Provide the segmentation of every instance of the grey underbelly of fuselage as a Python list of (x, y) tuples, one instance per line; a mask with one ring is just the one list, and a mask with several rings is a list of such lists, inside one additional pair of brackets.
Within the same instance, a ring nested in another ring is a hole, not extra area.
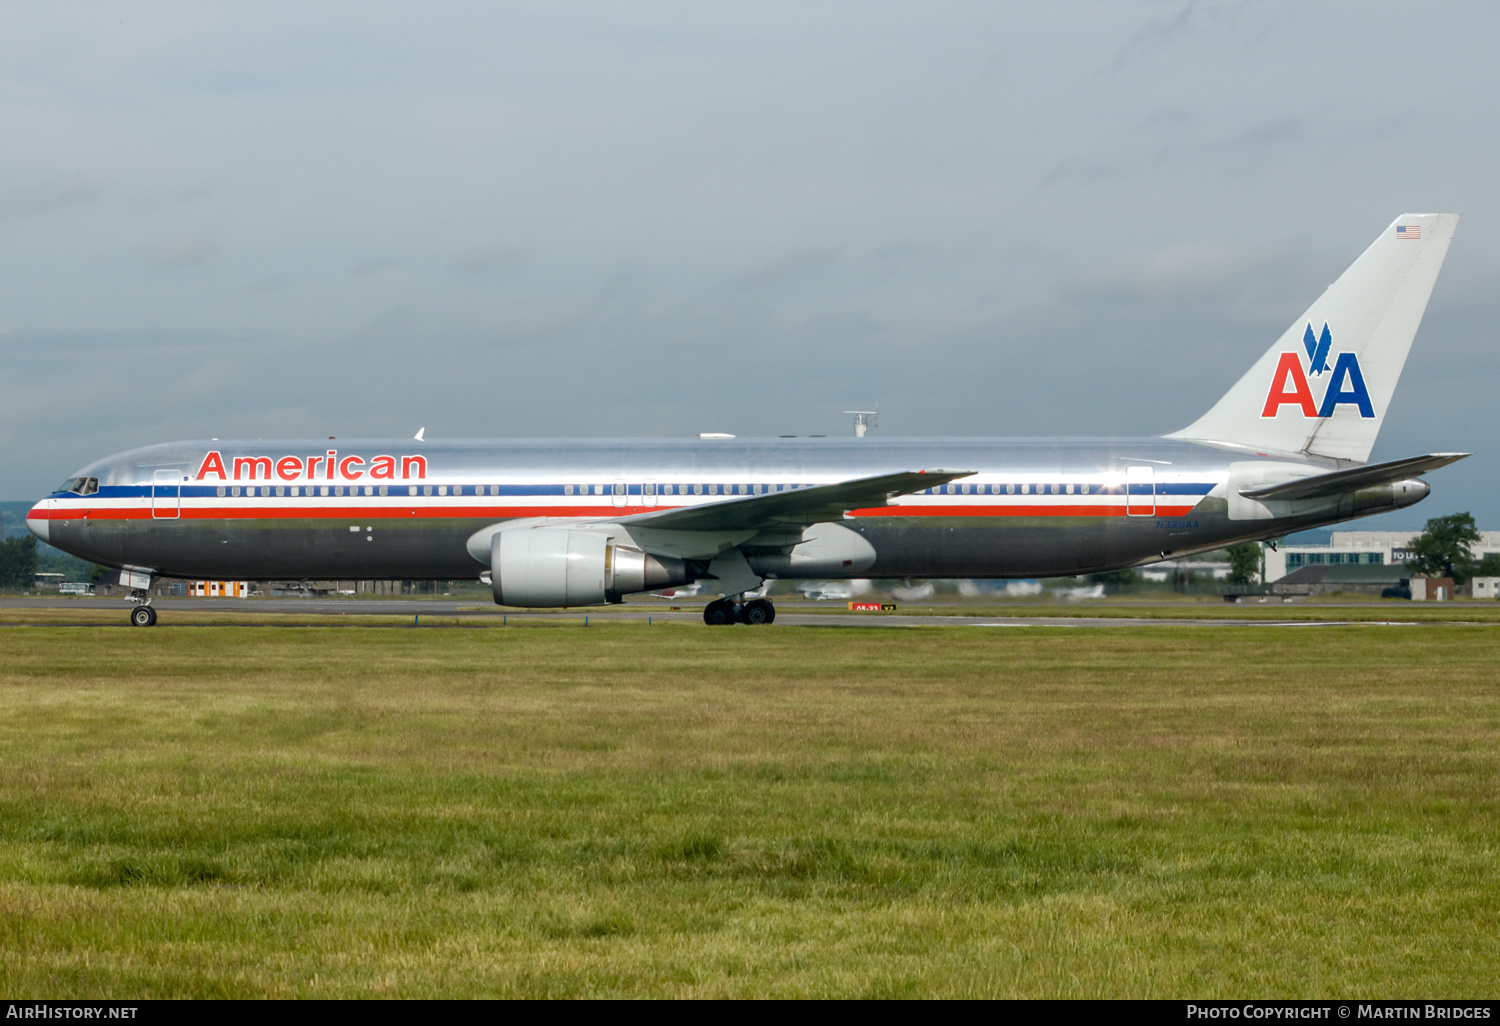
[[(465, 540), (492, 521), (442, 518), (360, 523), (285, 520), (257, 523), (233, 520), (54, 521), (51, 543), (81, 557), (105, 564), (149, 566), (162, 576), (213, 579), (471, 579), (486, 569), (467, 553)], [(1244, 532), (1246, 525), (1230, 523), (1220, 512), (1180, 517), (1085, 518), (867, 517), (842, 522), (869, 540), (878, 554), (874, 566), (845, 574), (825, 570), (810, 576), (999, 578), (1070, 575), (1133, 565), (1177, 553), (1215, 547)]]

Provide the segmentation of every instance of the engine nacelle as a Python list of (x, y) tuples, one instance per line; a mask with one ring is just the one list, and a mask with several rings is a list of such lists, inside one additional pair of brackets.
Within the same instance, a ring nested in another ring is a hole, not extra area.
[(592, 531), (555, 527), (497, 531), (491, 538), (491, 583), (496, 604), (529, 607), (561, 607), (602, 604), (629, 593), (689, 583), (691, 579), (684, 561), (668, 557), (657, 557), (635, 548), (613, 544), (607, 535)]

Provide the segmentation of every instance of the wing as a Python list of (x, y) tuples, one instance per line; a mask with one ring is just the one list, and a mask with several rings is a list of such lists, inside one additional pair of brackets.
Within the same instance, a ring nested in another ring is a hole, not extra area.
[(1392, 482), (1419, 475), (1453, 463), (1469, 455), (1465, 453), (1439, 453), (1353, 468), (1242, 491), (1242, 496), (1259, 501), (1304, 499), (1341, 494), (1365, 487)]
[(971, 475), (974, 471), (921, 470), (888, 474), (761, 495), (739, 497), (703, 504), (642, 513), (612, 521), (629, 526), (680, 531), (733, 531), (756, 530), (783, 525), (805, 525), (838, 520), (851, 510), (883, 506), (896, 496), (913, 493)]

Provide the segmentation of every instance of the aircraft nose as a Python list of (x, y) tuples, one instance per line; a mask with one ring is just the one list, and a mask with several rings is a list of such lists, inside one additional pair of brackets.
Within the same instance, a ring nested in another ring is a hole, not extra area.
[(45, 543), (49, 542), (50, 526), (50, 512), (51, 500), (41, 500), (28, 513), (26, 519), (26, 525), (28, 529), (36, 538)]

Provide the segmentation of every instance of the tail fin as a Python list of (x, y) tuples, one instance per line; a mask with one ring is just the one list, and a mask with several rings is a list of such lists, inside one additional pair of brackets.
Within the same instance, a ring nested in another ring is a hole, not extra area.
[(1165, 437), (1232, 444), (1253, 449), (1317, 455), (1361, 462), (1368, 458), (1459, 218), (1457, 214), (1405, 214), (1393, 222), (1207, 413), (1189, 426)]

